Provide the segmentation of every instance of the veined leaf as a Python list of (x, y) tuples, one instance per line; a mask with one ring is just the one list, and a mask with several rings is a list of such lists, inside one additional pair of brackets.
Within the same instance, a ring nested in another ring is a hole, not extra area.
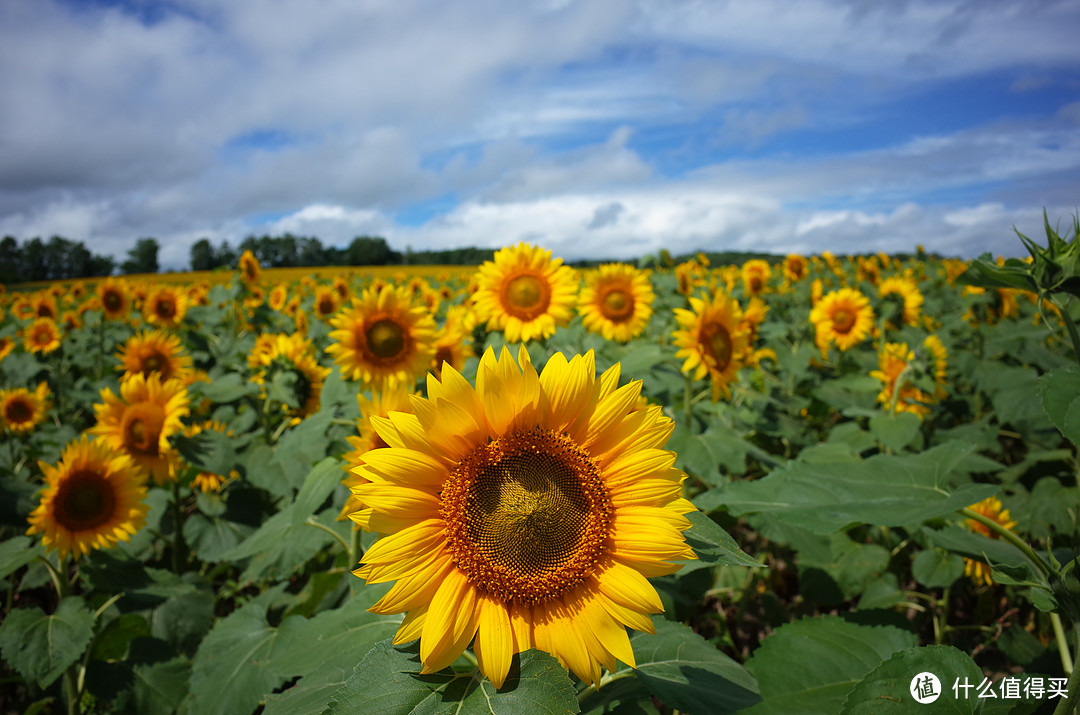
[(1043, 408), (1059, 431), (1075, 445), (1080, 445), (1080, 366), (1069, 366), (1050, 371), (1040, 378), (1038, 388)]
[(7, 614), (0, 628), (0, 653), (27, 680), (35, 682), (43, 689), (55, 681), (67, 667), (79, 660), (93, 636), (94, 615), (80, 597), (70, 596), (61, 601), (53, 614), (46, 614), (39, 608), (15, 609)]

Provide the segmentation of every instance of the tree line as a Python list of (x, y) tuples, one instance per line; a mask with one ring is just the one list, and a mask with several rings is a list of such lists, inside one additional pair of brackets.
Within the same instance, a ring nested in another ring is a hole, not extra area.
[[(495, 250), (471, 247), (458, 249), (414, 251), (407, 247), (404, 253), (391, 249), (384, 238), (376, 236), (357, 236), (345, 247), (326, 246), (316, 237), (295, 236), (288, 233), (281, 236), (249, 236), (234, 248), (226, 240), (215, 246), (206, 237), (199, 240), (190, 248), (190, 270), (195, 271), (236, 268), (239, 255), (250, 249), (263, 267), (362, 266), (369, 265), (477, 265), (492, 258)], [(157, 273), (160, 268), (158, 260), (160, 245), (155, 238), (139, 238), (120, 263), (111, 255), (94, 254), (81, 242), (54, 235), (46, 241), (37, 237), (21, 243), (10, 235), (0, 240), (0, 284), (107, 276), (118, 272), (122, 274)]]

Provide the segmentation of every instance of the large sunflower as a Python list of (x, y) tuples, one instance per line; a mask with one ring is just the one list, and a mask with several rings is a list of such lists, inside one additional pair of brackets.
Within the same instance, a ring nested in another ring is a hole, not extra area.
[(23, 333), (24, 348), (30, 352), (46, 354), (54, 351), (60, 347), (62, 334), (56, 322), (49, 317), (35, 318), (32, 323), (24, 328)]
[(414, 305), (407, 288), (387, 285), (377, 292), (371, 288), (364, 290), (360, 301), (337, 315), (330, 321), (335, 330), (328, 336), (335, 342), (325, 349), (335, 360), (346, 378), (361, 381), (376, 391), (400, 383), (410, 383), (425, 373), (434, 354), (433, 342), (435, 333), (435, 320), (423, 306)]
[(607, 340), (625, 343), (643, 332), (653, 313), (652, 305), (655, 296), (647, 273), (626, 264), (613, 263), (601, 265), (597, 270), (586, 275), (585, 284), (579, 295), (578, 308), (584, 325), (588, 330), (601, 335)]
[(478, 272), (479, 287), (474, 297), (475, 307), (481, 319), (487, 321), (487, 330), (503, 330), (506, 340), (513, 343), (548, 337), (554, 333), (557, 326), (570, 323), (577, 294), (578, 282), (572, 269), (562, 264), (562, 258), (552, 258), (549, 250), (521, 243), (516, 246), (501, 249), (494, 254), (493, 259), (481, 265)]
[(11, 432), (23, 434), (31, 432), (35, 427), (44, 421), (50, 405), (51, 393), (46, 382), (40, 382), (33, 393), (25, 388), (16, 388), (0, 390), (0, 427)]
[(184, 379), (192, 369), (192, 359), (183, 353), (179, 336), (167, 334), (158, 330), (148, 330), (133, 336), (126, 341), (117, 354), (121, 362), (116, 369), (125, 371), (125, 376), (136, 373), (140, 373), (146, 376), (152, 373), (157, 373), (163, 381), (175, 377)]
[(101, 391), (103, 403), (93, 405), (98, 423), (88, 431), (101, 436), (111, 448), (129, 453), (138, 467), (151, 475), (158, 484), (176, 478), (176, 469), (180, 463), (178, 455), (169, 443), (169, 437), (183, 429), (182, 418), (189, 413), (188, 393), (182, 381), (175, 378), (163, 381), (155, 372), (148, 377), (137, 373), (125, 379), (120, 386), (121, 396), (117, 396), (108, 388)]
[(43, 545), (58, 552), (62, 562), (70, 552), (77, 559), (95, 549), (112, 547), (121, 540), (128, 541), (143, 525), (149, 508), (144, 502), (147, 491), (130, 457), (111, 448), (101, 440), (91, 440), (84, 434), (79, 439), (67, 445), (55, 467), (43, 462), (39, 465), (45, 477), (45, 488), (39, 505), (28, 517), (30, 524), (27, 534), (42, 533)]
[(742, 325), (743, 314), (737, 301), (718, 291), (709, 304), (696, 296), (689, 299), (692, 310), (676, 309), (675, 316), (680, 328), (673, 333), (674, 344), (679, 348), (676, 358), (686, 358), (681, 371), (686, 372), (694, 371), (693, 379), (699, 380), (708, 375), (712, 378), (713, 401), (718, 401), (721, 394), (730, 397), (730, 385), (742, 365), (741, 356), (745, 355), (749, 347), (749, 340), (745, 329)]
[(819, 300), (810, 313), (810, 320), (815, 325), (817, 346), (825, 353), (830, 345), (834, 343), (840, 351), (846, 351), (869, 336), (874, 324), (874, 314), (868, 299), (858, 290), (846, 288), (828, 293)]
[(625, 627), (653, 632), (648, 614), (663, 611), (660, 599), (646, 578), (674, 573), (682, 560), (696, 558), (681, 533), (691, 525), (684, 515), (695, 508), (680, 496), (684, 475), (673, 467), (675, 455), (663, 449), (673, 425), (658, 406), (639, 409), (640, 381), (618, 388), (619, 364), (597, 379), (592, 353), (568, 360), (556, 353), (539, 376), (522, 348), (517, 363), (505, 347), (498, 360), (489, 348), (479, 363), (476, 389), (448, 365), (441, 381), (428, 379), (428, 398), (412, 398), (414, 414), (395, 413), (374, 422), (389, 448), (370, 451), (356, 473), (369, 481), (352, 487), (363, 508), (350, 515), (363, 528), (385, 534), (366, 554), (356, 574), (372, 583), (397, 581), (371, 611), (383, 614), (408, 612), (394, 642), (419, 639), (424, 674), (444, 669), (472, 642), (480, 670), (500, 688), (516, 653), (535, 648), (550, 653), (585, 682), (599, 683), (602, 666), (614, 671), (617, 659), (632, 666), (636, 663)]

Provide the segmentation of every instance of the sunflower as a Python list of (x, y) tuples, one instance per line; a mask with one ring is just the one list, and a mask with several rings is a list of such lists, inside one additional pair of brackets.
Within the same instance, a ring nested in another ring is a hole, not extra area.
[[(893, 276), (881, 281), (878, 287), (878, 294), (883, 303), (881, 311), (884, 314), (891, 313), (900, 320), (889, 319), (888, 326), (893, 329), (897, 329), (900, 323), (914, 326), (918, 324), (924, 298), (917, 285), (913, 279), (902, 276)], [(889, 302), (894, 302), (895, 310), (889, 310), (885, 304)]]
[(238, 260), (238, 270), (240, 274), (241, 281), (249, 287), (258, 282), (261, 271), (261, 267), (258, 259), (251, 250), (245, 250)]
[(337, 313), (341, 303), (341, 299), (338, 293), (329, 287), (321, 287), (316, 290), (313, 308), (317, 317), (324, 320), (329, 320)]
[(27, 517), (30, 524), (27, 534), (42, 533), (42, 545), (57, 552), (62, 562), (70, 552), (77, 561), (80, 556), (88, 555), (92, 549), (110, 548), (121, 540), (128, 541), (143, 525), (149, 508), (144, 502), (147, 491), (129, 455), (116, 452), (101, 440), (91, 440), (84, 434), (78, 440), (67, 444), (56, 467), (38, 462), (45, 478), (45, 487), (39, 506)]
[[(202, 493), (219, 492), (232, 479), (239, 476), (236, 471), (231, 471), (229, 475), (222, 475), (207, 471), (200, 471), (192, 477), (192, 489), (199, 489)], [(226, 425), (214, 419), (200, 424), (189, 425), (185, 430), (186, 436), (193, 437), (205, 431), (215, 431), (232, 438), (233, 434)]]
[[(973, 511), (996, 522), (1007, 530), (1011, 530), (1018, 524), (1010, 518), (1009, 509), (1004, 509), (1001, 501), (995, 497), (991, 497), (969, 507)], [(986, 563), (965, 557), (965, 575), (972, 579), (976, 585), (984, 584), (989, 586), (994, 583), (991, 574), (991, 569)], [(980, 522), (973, 519), (966, 519), (965, 524), (970, 530), (992, 539), (1000, 538), (999, 534)]]
[(106, 319), (113, 320), (125, 319), (130, 309), (131, 301), (127, 283), (121, 279), (109, 277), (97, 285), (97, 296)]
[(288, 298), (288, 290), (285, 284), (279, 283), (272, 288), (268, 297), (267, 304), (272, 310), (280, 312), (284, 309)]
[(433, 344), (435, 352), (430, 367), (430, 372), (437, 378), (441, 378), (442, 365), (449, 364), (460, 372), (464, 367), (466, 360), (475, 355), (473, 348), (467, 341), (468, 333), (448, 321), (437, 334)]
[(693, 379), (700, 380), (707, 375), (711, 376), (713, 402), (718, 401), (721, 393), (727, 398), (731, 396), (729, 386), (742, 366), (741, 357), (747, 352), (749, 345), (747, 334), (741, 326), (743, 314), (737, 301), (721, 292), (716, 292), (710, 303), (694, 296), (689, 299), (692, 310), (676, 309), (675, 316), (680, 328), (673, 333), (674, 344), (679, 348), (676, 358), (686, 358), (682, 368), (684, 374), (694, 370)]
[(599, 684), (602, 666), (613, 672), (617, 659), (634, 666), (634, 656), (625, 627), (654, 633), (648, 614), (664, 610), (648, 578), (671, 574), (695, 556), (683, 537), (693, 505), (680, 497), (684, 474), (673, 467), (675, 455), (662, 449), (674, 426), (658, 406), (639, 409), (640, 380), (618, 388), (619, 364), (597, 379), (592, 352), (569, 360), (556, 352), (539, 376), (521, 347), (518, 364), (505, 346), (499, 359), (490, 348), (481, 359), (475, 389), (452, 367), (445, 367), (442, 382), (429, 377), (427, 398), (412, 397), (414, 414), (395, 413), (373, 422), (390, 448), (369, 451), (356, 474), (367, 481), (352, 488), (363, 507), (349, 516), (363, 528), (385, 534), (366, 554), (356, 574), (370, 583), (397, 582), (371, 610), (379, 614), (408, 613), (394, 639), (397, 644), (419, 638), (424, 674), (448, 667), (472, 641), (480, 671), (501, 688), (515, 654), (533, 648), (548, 652), (585, 682)]
[(188, 305), (187, 297), (185, 293), (171, 286), (165, 285), (159, 285), (147, 294), (143, 307), (143, 315), (147, 322), (156, 327), (170, 329), (176, 329), (181, 323), (186, 313)]
[(768, 282), (771, 276), (771, 269), (769, 265), (765, 260), (757, 259), (752, 259), (745, 262), (740, 271), (745, 293), (748, 296), (756, 296), (766, 291), (768, 287)]
[(157, 373), (163, 381), (174, 377), (185, 378), (192, 368), (192, 359), (183, 353), (179, 336), (165, 333), (159, 330), (147, 330), (133, 336), (122, 346), (116, 356), (120, 359), (121, 363), (115, 369), (125, 371), (125, 379), (129, 374), (140, 373), (147, 377), (152, 373)]
[(786, 256), (783, 265), (783, 270), (785, 278), (789, 283), (794, 283), (800, 281), (808, 275), (809, 268), (807, 259), (803, 256), (799, 254), (790, 254)]
[(516, 246), (501, 249), (494, 254), (492, 261), (486, 261), (478, 270), (479, 288), (474, 298), (476, 309), (481, 320), (487, 320), (487, 330), (503, 330), (507, 341), (513, 343), (546, 338), (553, 334), (559, 325), (566, 325), (571, 319), (577, 292), (578, 282), (572, 269), (562, 264), (562, 258), (552, 258), (549, 250), (521, 243)]
[(930, 367), (928, 371), (933, 377), (936, 384), (936, 395), (939, 400), (946, 398), (948, 352), (938, 335), (928, 335), (923, 342), (923, 347), (927, 354)]
[(917, 388), (909, 378), (909, 368), (916, 357), (906, 343), (895, 343), (889, 342), (884, 345), (879, 357), (879, 370), (871, 371), (870, 376), (882, 381), (883, 386), (876, 400), (894, 412), (910, 412), (921, 418), (930, 411), (929, 404), (935, 401), (934, 397)]
[(99, 436), (113, 449), (122, 450), (131, 455), (137, 467), (151, 475), (158, 485), (176, 477), (176, 470), (179, 465), (179, 457), (169, 442), (169, 437), (183, 429), (182, 418), (189, 413), (188, 393), (182, 381), (176, 378), (162, 381), (158, 374), (152, 372), (148, 377), (136, 372), (121, 382), (119, 398), (108, 387), (101, 392), (103, 403), (93, 405), (98, 423), (88, 431)]
[(267, 385), (273, 385), (279, 375), (291, 375), (291, 399), (281, 407), (294, 417), (304, 417), (319, 411), (322, 385), (330, 370), (318, 364), (314, 347), (311, 342), (298, 334), (290, 335), (273, 335), (268, 347), (260, 353), (252, 353), (258, 364), (252, 376), (252, 381), (263, 386), (263, 398), (267, 397)]
[(829, 345), (833, 343), (842, 351), (846, 351), (869, 336), (873, 326), (874, 314), (867, 298), (858, 290), (846, 288), (829, 293), (821, 298), (810, 313), (810, 320), (815, 325), (817, 345), (823, 353), (827, 352)]
[(24, 346), (29, 352), (47, 354), (52, 352), (60, 347), (62, 334), (56, 322), (50, 318), (35, 318), (32, 323), (23, 329), (23, 336)]
[(59, 309), (57, 305), (56, 298), (47, 292), (40, 292), (33, 295), (32, 300), (34, 308), (34, 315), (39, 318), (49, 318), (55, 321), (59, 321)]
[(400, 383), (410, 383), (426, 371), (435, 352), (433, 345), (435, 330), (435, 320), (424, 307), (413, 305), (408, 288), (386, 286), (376, 293), (373, 289), (364, 289), (360, 301), (333, 318), (330, 323), (336, 329), (328, 335), (334, 342), (326, 350), (335, 360), (346, 378), (361, 381), (376, 391)]
[(16, 344), (16, 341), (14, 337), (10, 335), (0, 336), (0, 361), (7, 357), (14, 349)]
[(579, 295), (578, 306), (585, 328), (602, 336), (607, 340), (625, 343), (643, 332), (653, 313), (652, 305), (655, 296), (647, 273), (627, 264), (613, 263), (601, 265), (597, 270), (586, 275), (585, 284)]
[(46, 382), (40, 382), (33, 393), (25, 388), (16, 388), (0, 390), (0, 426), (9, 431), (20, 434), (28, 433), (44, 421), (50, 405), (51, 393)]
[(65, 333), (69, 333), (82, 327), (82, 320), (80, 316), (77, 312), (70, 310), (64, 310), (60, 317), (59, 323), (63, 328)]

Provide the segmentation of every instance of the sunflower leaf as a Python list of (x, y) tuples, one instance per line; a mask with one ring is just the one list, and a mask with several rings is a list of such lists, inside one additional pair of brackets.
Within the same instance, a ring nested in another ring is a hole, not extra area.
[(764, 701), (747, 712), (753, 715), (765, 715), (771, 713), (836, 713), (856, 683), (885, 659), (897, 651), (917, 645), (917, 638), (913, 633), (893, 626), (869, 626), (848, 622), (835, 615), (816, 618), (807, 618), (784, 625), (763, 641), (747, 663), (747, 668), (757, 678)]
[(8, 539), (0, 544), (0, 579), (5, 578), (10, 574), (29, 563), (39, 556), (45, 553), (44, 547), (39, 543), (31, 544), (31, 538), (19, 535)]
[(687, 542), (698, 556), (698, 562), (689, 562), (680, 573), (695, 570), (694, 566), (728, 565), (732, 566), (761, 567), (761, 564), (741, 550), (736, 541), (721, 527), (703, 512), (695, 511), (686, 515), (692, 524), (691, 528), (683, 533)]
[(387, 639), (375, 645), (355, 668), (352, 675), (330, 700), (322, 715), (383, 712), (433, 713), (450, 711), (463, 715), (515, 715), (526, 712), (547, 715), (560, 715), (580, 712), (571, 679), (553, 656), (534, 650), (526, 651), (515, 658), (502, 688), (498, 690), (477, 671), (457, 672), (447, 669), (428, 675), (420, 675), (419, 642), (397, 648)]
[[(893, 653), (890, 658), (874, 668), (857, 682), (843, 701), (842, 715), (858, 715), (864, 713), (908, 713), (921, 706), (914, 699), (910, 687), (918, 684), (912, 680), (922, 673), (930, 673), (938, 678), (938, 684), (932, 688), (938, 694), (937, 709), (930, 712), (973, 713), (985, 702), (977, 696), (977, 689), (984, 678), (982, 671), (968, 655), (951, 646), (932, 646), (907, 648)], [(958, 685), (958, 691), (950, 694), (954, 684)], [(966, 685), (974, 686), (968, 691), (961, 689)]]
[(1069, 366), (1050, 371), (1039, 379), (1038, 388), (1043, 408), (1054, 424), (1064, 436), (1076, 445), (1080, 445), (1080, 367)]
[(53, 614), (46, 614), (39, 608), (14, 609), (7, 614), (0, 628), (0, 653), (27, 680), (36, 682), (42, 689), (56, 680), (66, 668), (78, 660), (88, 646), (93, 635), (94, 616), (81, 598), (71, 596), (62, 600)]

